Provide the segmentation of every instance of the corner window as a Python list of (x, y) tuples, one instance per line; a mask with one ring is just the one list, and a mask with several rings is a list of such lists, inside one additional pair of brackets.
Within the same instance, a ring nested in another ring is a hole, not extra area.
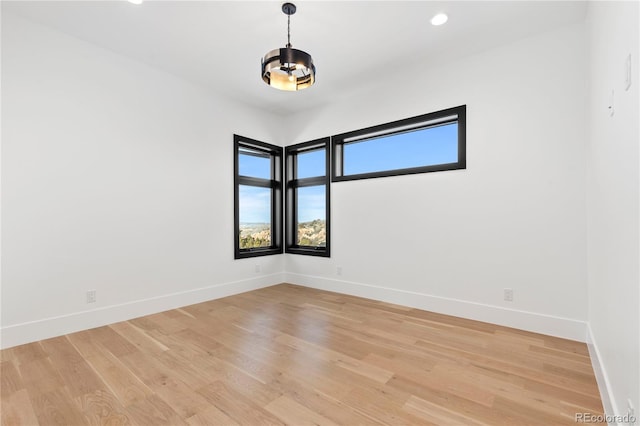
[(453, 108), (333, 136), (332, 181), (339, 181), (440, 171), (466, 168), (466, 105)]
[(291, 253), (330, 257), (330, 185), (329, 172), (330, 168), (329, 137), (316, 140), (286, 147), (285, 152), (286, 176), (286, 237), (286, 252)]
[(274, 145), (234, 135), (234, 181), (235, 195), (234, 199), (235, 207), (235, 259), (282, 253), (282, 148)]

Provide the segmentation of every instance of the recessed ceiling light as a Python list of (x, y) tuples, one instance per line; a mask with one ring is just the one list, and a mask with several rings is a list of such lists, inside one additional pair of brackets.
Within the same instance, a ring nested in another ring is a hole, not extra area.
[(448, 16), (444, 13), (437, 13), (431, 20), (431, 24), (435, 26), (443, 25), (443, 24), (447, 22), (448, 18)]
[(142, 4), (144, 0), (126, 0), (129, 2), (133, 4), (138, 5)]

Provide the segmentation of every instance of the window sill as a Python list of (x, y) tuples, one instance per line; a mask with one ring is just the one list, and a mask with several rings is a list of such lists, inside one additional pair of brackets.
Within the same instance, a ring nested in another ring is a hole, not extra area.
[(235, 259), (251, 258), (255, 257), (273, 255), (282, 254), (283, 252), (282, 248), (265, 248), (263, 249), (259, 248), (254, 249), (246, 249), (235, 253)]
[(293, 254), (306, 255), (313, 256), (326, 257), (330, 257), (330, 253), (328, 248), (324, 247), (320, 248), (308, 247), (287, 247), (286, 253)]

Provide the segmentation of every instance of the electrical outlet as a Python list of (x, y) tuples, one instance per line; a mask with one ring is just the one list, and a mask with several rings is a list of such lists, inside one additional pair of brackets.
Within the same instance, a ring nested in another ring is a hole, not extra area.
[(336, 274), (339, 276), (343, 275), (342, 274), (342, 266), (337, 266), (336, 270)]
[(256, 264), (255, 267), (255, 271), (256, 273), (260, 273), (261, 271), (261, 266), (260, 264)]
[(504, 288), (504, 301), (512, 302), (513, 300), (513, 289), (509, 288)]
[(96, 290), (88, 290), (86, 293), (86, 302), (87, 304), (96, 302)]

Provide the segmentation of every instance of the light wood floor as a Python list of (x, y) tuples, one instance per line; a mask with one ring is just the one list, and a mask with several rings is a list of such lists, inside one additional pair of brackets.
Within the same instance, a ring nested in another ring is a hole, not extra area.
[(284, 284), (1, 351), (1, 425), (81, 425), (85, 424), (184, 425), (245, 425), (280, 424), (299, 425), (420, 424), (465, 425), (488, 424), (575, 425), (575, 413), (602, 414), (602, 406), (585, 344), (344, 295)]

